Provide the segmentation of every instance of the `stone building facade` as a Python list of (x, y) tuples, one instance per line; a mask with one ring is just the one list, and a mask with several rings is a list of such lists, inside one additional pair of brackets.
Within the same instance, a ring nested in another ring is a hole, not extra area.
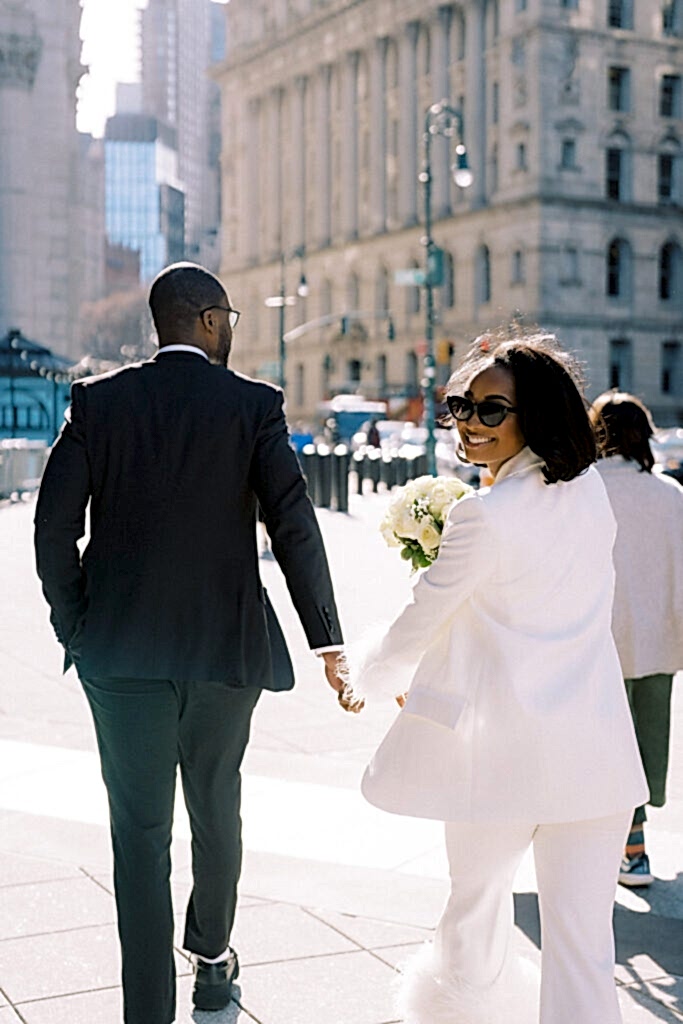
[[(79, 0), (0, 0), (0, 336), (12, 327), (62, 355), (79, 358), (76, 324), (81, 302), (98, 297), (103, 286), (103, 176), (100, 155), (90, 139), (76, 132), (76, 90), (81, 75), (79, 27), (81, 12)], [(94, 245), (92, 231), (100, 232)]]
[(437, 379), (443, 382), (470, 339), (519, 315), (557, 334), (586, 361), (591, 395), (613, 385), (635, 391), (653, 408), (660, 424), (683, 422), (683, 19), (680, 0), (468, 0), (453, 4), (435, 0), (232, 0), (228, 7), (228, 55), (215, 73), (223, 94), (223, 203), (221, 271), (235, 304), (245, 312), (235, 344), (234, 365), (250, 374), (277, 378), (279, 311), (264, 306), (265, 297), (293, 293), (303, 269), (310, 295), (286, 307), (287, 329), (329, 317), (330, 324), (303, 330), (287, 344), (286, 373), (289, 417), (310, 419), (318, 402), (332, 393), (353, 390), (371, 397), (394, 398), (394, 409), (416, 392), (420, 377), (425, 335), (424, 290), (395, 284), (395, 272), (424, 265), (422, 164), (426, 110), (443, 97), (461, 113), (473, 182), (467, 190), (456, 188), (450, 173), (455, 139), (432, 138), (432, 236), (445, 253), (445, 283), (435, 290)]

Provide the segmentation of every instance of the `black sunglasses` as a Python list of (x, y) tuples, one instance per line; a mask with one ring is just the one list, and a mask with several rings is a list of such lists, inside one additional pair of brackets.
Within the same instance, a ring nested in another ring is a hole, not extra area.
[(199, 315), (200, 317), (206, 312), (212, 309), (219, 309), (228, 313), (228, 318), (231, 329), (235, 329), (241, 315), (240, 311), (231, 308), (226, 306), (218, 305), (212, 305), (201, 310), (200, 309)]
[(476, 411), (481, 424), (490, 427), (499, 426), (509, 413), (513, 413), (517, 411), (516, 407), (509, 406), (494, 400), (484, 400), (478, 403), (463, 396), (448, 395), (446, 399), (449, 410), (455, 420), (463, 422), (469, 421)]

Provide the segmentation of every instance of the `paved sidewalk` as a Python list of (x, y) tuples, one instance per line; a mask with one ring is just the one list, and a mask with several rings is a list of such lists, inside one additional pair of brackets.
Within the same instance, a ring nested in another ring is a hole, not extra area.
[[(262, 559), (262, 574), (294, 650), (299, 679), (292, 695), (265, 695), (258, 707), (244, 774), (245, 861), (234, 941), (243, 964), (235, 1003), (221, 1014), (190, 1013), (191, 964), (178, 946), (179, 1024), (395, 1024), (392, 997), (397, 964), (430, 935), (447, 894), (447, 874), (439, 824), (386, 815), (366, 805), (357, 791), (362, 769), (395, 714), (391, 708), (367, 709), (360, 717), (342, 715), (324, 681), (320, 664), (307, 650), (276, 563)], [(31, 529), (33, 502), (0, 506), (0, 869), (0, 1024), (120, 1024), (120, 990), (106, 807), (88, 713), (74, 673), (60, 675), (60, 656), (33, 571)], [(668, 807), (652, 812), (648, 840), (657, 882), (642, 893), (620, 890), (616, 910), (619, 994), (626, 1024), (683, 1021), (683, 700), (676, 692), (672, 779)], [(391, 616), (408, 591), (407, 567), (381, 540), (375, 528), (386, 499), (370, 495), (352, 500), (351, 515), (320, 513), (347, 636), (356, 636), (368, 623)], [(538, 962), (538, 926), (533, 865), (527, 858), (516, 879), (517, 939), (522, 955)], [(179, 806), (174, 849), (174, 889), (179, 937), (183, 907), (189, 888), (189, 829)]]

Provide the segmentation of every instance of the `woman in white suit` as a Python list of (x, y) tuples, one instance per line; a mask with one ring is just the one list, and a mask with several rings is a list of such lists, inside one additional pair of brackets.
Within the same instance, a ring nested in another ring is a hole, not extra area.
[[(616, 526), (601, 478), (592, 465), (597, 454), (586, 406), (570, 372), (569, 361), (548, 336), (513, 340), (479, 339), (465, 364), (450, 382), (448, 400), (467, 459), (489, 468), (495, 483), (457, 502), (449, 512), (437, 561), (417, 580), (410, 602), (366, 656), (359, 672), (359, 692), (366, 697), (380, 691), (395, 696), (408, 691), (404, 706), (365, 773), (362, 792), (371, 803), (394, 813), (444, 820), (451, 877), (451, 894), (432, 944), (406, 972), (401, 1004), (408, 1024), (597, 1024), (617, 1024), (621, 1019), (615, 990), (612, 912), (621, 855), (634, 807), (645, 800), (647, 791), (610, 626), (614, 584), (612, 557)], [(512, 881), (528, 845), (534, 847), (542, 928), (542, 975), (539, 1019), (537, 984), (527, 982), (513, 954)]]

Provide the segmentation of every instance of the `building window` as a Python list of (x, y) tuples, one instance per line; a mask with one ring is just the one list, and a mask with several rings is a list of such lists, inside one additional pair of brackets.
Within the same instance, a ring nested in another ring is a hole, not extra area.
[(445, 251), (444, 256), (444, 282), (442, 292), (442, 302), (444, 308), (453, 308), (456, 302), (455, 279), (455, 268), (453, 255)]
[(562, 261), (561, 266), (561, 270), (560, 283), (564, 285), (575, 285), (580, 283), (579, 272), (579, 253), (577, 248), (572, 245), (566, 245), (562, 248), (561, 257)]
[(566, 138), (561, 140), (561, 157), (560, 164), (562, 169), (576, 169), (576, 141), (570, 138)]
[(527, 150), (526, 143), (521, 142), (516, 144), (516, 169), (522, 171), (527, 171)]
[[(406, 294), (406, 313), (409, 317), (420, 313), (421, 303), (420, 287), (416, 286), (409, 286), (405, 288)], [(419, 264), (413, 260), (410, 264), (411, 269), (419, 270)]]
[(527, 0), (515, 0), (515, 9), (516, 13), (524, 12), (527, 8)]
[(659, 112), (660, 116), (677, 118), (681, 118), (681, 77), (677, 75), (663, 75), (660, 83)]
[(376, 385), (379, 397), (381, 397), (387, 392), (387, 356), (381, 353), (377, 358), (376, 365)]
[(499, 86), (498, 82), (494, 82), (492, 86), (491, 115), (492, 124), (497, 124), (499, 120)]
[(513, 252), (512, 258), (511, 279), (511, 284), (523, 284), (525, 280), (525, 265), (524, 252), (521, 250), (517, 250)]
[(348, 383), (352, 386), (360, 384), (362, 375), (362, 362), (358, 359), (349, 359), (347, 365)]
[(669, 204), (677, 202), (680, 196), (679, 173), (679, 158), (677, 154), (671, 153), (659, 153), (658, 158), (657, 191), (658, 203), (663, 204)]
[(579, 4), (579, 0), (560, 0), (560, 7), (563, 9), (578, 9)]
[(482, 304), (490, 302), (491, 298), (491, 277), (490, 254), (488, 247), (482, 244), (477, 254), (476, 281), (477, 294), (476, 295), (477, 303)]
[(678, 299), (679, 303), (683, 303), (683, 252), (680, 246), (675, 242), (666, 242), (659, 251), (659, 297), (663, 302)]
[(661, 351), (661, 390), (663, 394), (676, 395), (681, 394), (681, 344), (676, 341), (667, 341), (662, 344)]
[(625, 339), (612, 339), (609, 343), (609, 356), (608, 369), (609, 387), (625, 391), (632, 391), (632, 361), (631, 342)]
[(608, 0), (608, 26), (616, 28), (629, 29), (633, 29), (633, 13), (632, 0)]
[(409, 395), (416, 395), (419, 390), (419, 363), (417, 354), (413, 351), (406, 352), (406, 388)]
[(606, 294), (611, 297), (622, 298), (628, 296), (630, 289), (630, 279), (631, 249), (629, 243), (622, 239), (613, 239), (607, 248), (606, 269)]
[(662, 30), (664, 35), (672, 36), (676, 36), (681, 34), (683, 18), (681, 0), (664, 0), (662, 7)]
[(490, 165), (490, 189), (491, 193), (495, 193), (498, 190), (499, 178), (498, 147), (494, 145), (491, 150)]
[(616, 147), (609, 147), (606, 152), (606, 193), (607, 197), (614, 200), (623, 201), (626, 195), (626, 150)]
[(386, 267), (381, 267), (378, 272), (376, 284), (376, 307), (377, 311), (389, 311), (389, 274)]
[(305, 404), (305, 365), (300, 363), (296, 365), (295, 380), (295, 405), (300, 407)]
[(608, 105), (610, 110), (624, 112), (630, 110), (630, 72), (628, 68), (613, 66), (608, 68)]

